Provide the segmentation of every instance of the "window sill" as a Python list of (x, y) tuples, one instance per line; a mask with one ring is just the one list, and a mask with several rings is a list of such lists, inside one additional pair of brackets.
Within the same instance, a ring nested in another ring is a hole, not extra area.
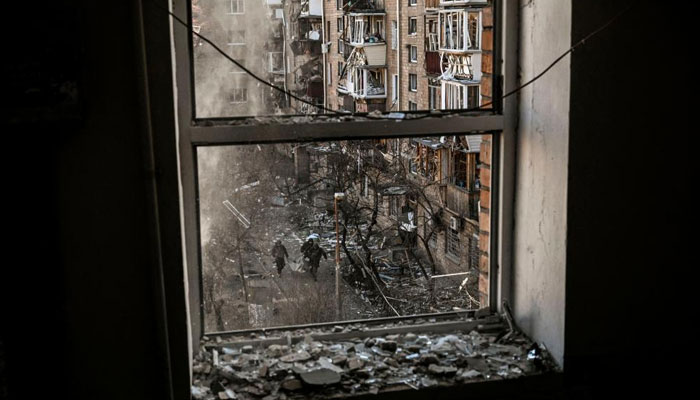
[(459, 393), (462, 398), (467, 393), (495, 394), (509, 387), (547, 380), (556, 375), (557, 368), (546, 350), (517, 331), (509, 331), (504, 321), (497, 315), (476, 316), (481, 312), (468, 311), (461, 313), (447, 313), (405, 318), (387, 318), (375, 321), (330, 323), (291, 329), (240, 331), (235, 334), (221, 334), (204, 339), (202, 349), (193, 364), (194, 381), (192, 392), (194, 399), (266, 397), (270, 399), (317, 398), (363, 398), (374, 394), (387, 398), (411, 396), (419, 399), (434, 393)]

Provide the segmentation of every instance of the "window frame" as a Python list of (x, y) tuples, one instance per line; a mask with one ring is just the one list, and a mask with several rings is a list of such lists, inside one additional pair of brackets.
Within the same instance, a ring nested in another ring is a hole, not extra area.
[(414, 45), (409, 45), (409, 62), (412, 63), (417, 63), (418, 61), (418, 46)]
[[(243, 0), (229, 0), (229, 12), (227, 12), (227, 15), (241, 15), (245, 14), (245, 1)], [(233, 10), (233, 6), (234, 2), (238, 4), (238, 9), (235, 13)]]
[[(196, 200), (197, 189), (196, 150), (198, 146), (269, 143), (332, 139), (337, 140), (385, 137), (414, 137), (459, 134), (476, 131), (492, 133), (492, 201), (491, 220), (489, 306), (492, 310), (500, 310), (501, 299), (509, 296), (511, 286), (513, 197), (514, 187), (515, 132), (517, 112), (517, 95), (501, 101), (501, 95), (517, 88), (518, 6), (497, 0), (493, 2), (494, 25), (494, 53), (493, 76), (502, 78), (502, 86), (494, 85), (492, 112), (461, 113), (448, 118), (429, 116), (420, 119), (392, 120), (370, 120), (360, 114), (356, 119), (344, 121), (317, 121), (305, 124), (278, 123), (261, 125), (238, 123), (251, 117), (237, 117), (222, 119), (204, 119), (196, 117), (191, 53), (193, 34), (166, 15), (156, 15), (148, 10), (141, 14), (147, 34), (145, 45), (149, 55), (164, 63), (148, 69), (162, 70), (161, 65), (170, 66), (172, 74), (149, 75), (150, 85), (169, 88), (172, 101), (171, 113), (153, 113), (155, 132), (165, 138), (175, 131), (176, 139), (173, 157), (178, 167), (178, 184), (180, 225), (178, 235), (182, 245), (167, 250), (181, 256), (183, 265), (175, 265), (163, 272), (165, 284), (163, 297), (170, 299), (169, 304), (184, 304), (184, 310), (171, 306), (164, 309), (168, 330), (174, 334), (170, 340), (175, 379), (178, 387), (188, 389), (192, 355), (197, 351), (203, 332), (201, 312), (199, 213)], [(188, 21), (191, 13), (188, 0), (174, 0), (167, 2), (158, 0), (179, 18)], [(170, 48), (163, 48), (163, 21), (169, 29)], [(188, 346), (186, 352), (176, 341), (183, 336), (183, 329), (187, 332)], [(187, 366), (179, 365), (186, 360)]]
[[(409, 16), (408, 19), (407, 32), (408, 36), (416, 36), (418, 33), (418, 18), (416, 17)], [(414, 29), (412, 33), (411, 29), (412, 25)]]
[(411, 92), (417, 92), (418, 88), (418, 76), (417, 74), (409, 73), (408, 76), (408, 90)]

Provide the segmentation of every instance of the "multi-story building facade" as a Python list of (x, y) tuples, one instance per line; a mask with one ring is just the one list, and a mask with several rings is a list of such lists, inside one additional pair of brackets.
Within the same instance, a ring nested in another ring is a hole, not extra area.
[[(246, 69), (260, 78), (313, 104), (323, 104), (321, 40), (322, 36), (322, 0), (194, 0), (193, 5), (193, 28), (213, 42)], [(283, 92), (261, 83), (248, 73), (221, 56), (215, 49), (199, 40), (194, 39), (194, 62), (196, 113), (200, 117), (244, 116), (278, 114), (301, 114), (318, 112), (317, 107), (295, 100)]]
[[(326, 104), (329, 108), (356, 112), (475, 108), (491, 101), (492, 45), (492, 14), (490, 0), (337, 0), (324, 2), (325, 80)], [(384, 201), (384, 223), (389, 224), (411, 213), (416, 223), (416, 233), (430, 238), (427, 248), (440, 271), (445, 273), (470, 272), (471, 282), (478, 282), (479, 298), (483, 304), (488, 299), (490, 178), (491, 140), (487, 134), (436, 139), (386, 140), (379, 146), (387, 153), (396, 152), (417, 187), (425, 187), (430, 200), (441, 212), (442, 227), (430, 235), (435, 219), (407, 192), (387, 192)]]

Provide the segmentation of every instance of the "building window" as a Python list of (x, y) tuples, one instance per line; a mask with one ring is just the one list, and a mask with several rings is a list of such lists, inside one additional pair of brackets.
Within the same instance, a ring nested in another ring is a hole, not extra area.
[[(417, 137), (421, 135), (431, 136), (439, 132), (445, 135), (456, 135), (477, 130), (491, 132), (495, 135), (499, 135), (503, 125), (502, 118), (487, 118), (483, 121), (476, 122), (471, 116), (461, 115), (456, 115), (448, 121), (428, 116), (429, 124), (422, 120), (420, 124), (410, 118), (398, 120), (393, 120), (389, 123), (382, 121), (368, 121), (367, 130), (360, 132), (345, 126), (354, 124), (341, 124), (333, 118), (324, 117), (325, 124), (305, 123), (316, 120), (315, 116), (311, 115), (308, 119), (294, 120), (294, 129), (289, 129), (289, 124), (279, 122), (286, 116), (282, 115), (290, 110), (277, 108), (272, 111), (277, 113), (269, 130), (267, 126), (258, 130), (255, 125), (260, 123), (255, 117), (263, 113), (255, 115), (240, 115), (229, 116), (243, 119), (250, 118), (250, 123), (246, 122), (247, 126), (243, 125), (222, 123), (216, 129), (211, 129), (207, 122), (208, 116), (202, 116), (191, 106), (186, 105), (194, 95), (190, 92), (193, 85), (182, 82), (196, 75), (189, 70), (192, 60), (182, 60), (182, 54), (187, 54), (187, 46), (182, 53), (183, 43), (191, 43), (191, 34), (185, 35), (178, 29), (174, 29), (177, 67), (183, 66), (185, 72), (191, 72), (177, 74), (177, 93), (181, 147), (184, 151), (179, 152), (185, 161), (180, 163), (182, 175), (182, 197), (185, 219), (183, 223), (187, 250), (187, 265), (193, 271), (189, 276), (193, 278), (184, 283), (193, 290), (190, 292), (192, 319), (193, 344), (197, 345), (197, 341), (204, 332), (204, 326), (196, 326), (205, 318), (203, 309), (208, 303), (196, 303), (203, 298), (201, 285), (189, 285), (201, 278), (201, 263), (196, 260), (205, 258), (201, 248), (203, 242), (199, 235), (202, 228), (199, 224), (204, 220), (199, 218), (197, 203), (199, 194), (197, 184), (202, 182), (197, 175), (197, 151), (215, 148), (220, 148), (224, 150), (228, 146), (247, 155), (234, 167), (242, 172), (245, 167), (251, 174), (241, 174), (241, 185), (232, 188), (237, 189), (255, 182), (257, 175), (255, 169), (246, 167), (250, 160), (267, 161), (260, 158), (260, 151), (255, 145), (247, 146), (240, 143), (261, 143), (261, 148), (264, 143), (287, 144), (296, 145), (300, 143), (313, 145), (342, 153), (339, 149), (324, 145), (330, 140), (335, 141), (339, 138), (355, 140), (366, 134), (375, 135), (377, 139), (400, 132), (404, 129)], [(230, 198), (231, 204), (244, 214), (248, 211), (248, 216), (264, 208), (268, 212), (273, 212), (264, 204), (258, 204), (257, 199), (266, 202), (273, 198), (277, 201), (278, 195), (286, 192), (270, 187), (276, 191), (270, 195), (266, 193), (262, 196), (254, 198), (249, 205), (243, 205), (244, 199), (238, 204), (234, 198)], [(264, 95), (267, 102), (274, 96), (283, 98), (284, 94), (265, 85), (263, 81), (258, 89), (252, 89), (251, 104), (254, 99), (257, 106), (258, 92)], [(226, 223), (230, 225), (244, 225), (245, 220), (221, 205), (221, 199), (216, 204), (211, 203), (221, 215), (232, 219)], [(239, 274), (236, 268), (240, 264), (233, 255), (234, 262), (223, 259), (222, 263), (228, 266), (231, 272), (223, 278), (234, 278), (240, 275), (239, 283), (244, 280), (244, 276), (249, 273), (244, 271)], [(417, 74), (409, 74), (407, 88), (413, 92), (417, 92)], [(245, 308), (246, 317), (245, 321), (253, 326), (257, 322), (253, 319), (248, 320), (248, 315), (255, 317), (257, 310), (249, 308)], [(326, 66), (327, 74), (326, 79), (330, 87), (332, 83), (332, 62), (327, 62)], [(351, 95), (346, 95), (351, 101), (345, 107), (356, 105), (358, 111), (365, 112), (361, 106), (361, 102), (354, 102)], [(417, 18), (410, 18), (413, 26), (408, 29), (410, 33), (417, 34)], [(398, 196), (393, 196), (393, 212), (397, 214)], [(331, 99), (326, 99), (326, 104), (339, 104), (334, 93)], [(240, 93), (232, 95), (232, 99), (238, 99), (247, 98), (247, 94)], [(197, 120), (201, 119), (205, 122), (198, 125), (193, 124), (190, 115), (194, 115)], [(411, 162), (410, 171), (416, 171), (416, 164), (406, 157), (407, 163)], [(288, 172), (295, 174), (293, 163), (286, 166)], [(398, 76), (396, 76), (396, 93), (400, 92)], [(338, 119), (352, 121), (353, 116), (344, 116)], [(417, 102), (411, 102), (409, 107), (413, 109), (417, 108)], [(378, 78), (384, 78), (382, 84), (386, 85), (386, 75), (379, 75)], [(431, 169), (433, 175), (438, 176), (439, 169)], [(341, 134), (333, 138), (328, 132)], [(256, 269), (262, 270), (263, 266), (255, 264)], [(317, 172), (323, 170), (324, 166), (319, 166)], [(264, 292), (263, 288), (257, 288), (259, 293)], [(262, 130), (271, 134), (261, 135)], [(333, 261), (324, 262), (324, 267)], [(257, 167), (261, 163), (250, 163)], [(326, 186), (322, 189), (327, 191), (330, 187)], [(362, 183), (367, 188), (366, 179)], [(251, 264), (257, 260), (250, 258)], [(290, 269), (285, 269), (283, 273), (288, 273)], [(212, 261), (208, 260), (208, 265), (212, 265)], [(270, 260), (265, 260), (268, 266)], [(323, 111), (315, 110), (318, 114)], [(343, 146), (342, 142), (336, 146)], [(433, 151), (426, 147), (426, 151)], [(270, 151), (271, 157), (275, 154)], [(336, 65), (341, 69), (341, 64)], [(294, 89), (289, 90), (294, 94)], [(277, 183), (286, 184), (282, 181)], [(246, 305), (244, 300), (241, 304)], [(218, 118), (227, 116), (216, 116)], [(215, 141), (211, 142), (212, 137)]]
[(430, 86), (430, 84), (428, 88), (429, 91), (428, 95), (429, 109), (438, 109), (440, 105), (439, 94), (439, 87), (435, 86)]
[(417, 33), (417, 17), (409, 17), (408, 24), (408, 34), (411, 35), (416, 35)]
[(284, 73), (284, 60), (282, 52), (268, 52), (268, 72), (273, 73)]
[[(232, 68), (231, 73), (236, 74), (245, 74), (245, 71), (244, 71), (239, 67), (235, 65), (232, 65)], [(236, 61), (243, 66), (246, 67), (246, 59), (240, 58), (236, 58)]]
[(397, 20), (392, 20), (392, 28), (391, 33), (392, 31), (391, 48), (393, 50), (397, 50), (398, 34)]
[(459, 109), (474, 108), (480, 106), (480, 88), (478, 84), (472, 85), (466, 85), (458, 83), (442, 81), (442, 86), (444, 103), (442, 108), (447, 109)]
[(343, 54), (345, 50), (344, 45), (344, 43), (342, 39), (338, 39), (338, 54)]
[(414, 111), (418, 110), (418, 107), (417, 103), (413, 102), (414, 101), (409, 101), (408, 103), (409, 111)]
[(230, 6), (228, 14), (242, 14), (245, 12), (244, 1), (245, 0), (229, 0)]
[(342, 77), (343, 65), (344, 64), (343, 61), (338, 61), (337, 70), (338, 68), (338, 76), (339, 78)]
[(244, 30), (229, 30), (228, 33), (228, 43), (226, 43), (230, 46), (243, 45), (247, 44), (245, 43), (246, 31)]
[(398, 216), (399, 214), (399, 197), (397, 196), (388, 196), (388, 215), (391, 216)]
[(236, 88), (232, 90), (232, 91), (229, 98), (229, 102), (232, 104), (245, 103), (248, 101), (248, 97), (247, 88)]
[(417, 91), (417, 75), (415, 74), (409, 74), (409, 90), (414, 92)]
[(398, 80), (398, 76), (399, 75), (395, 74), (392, 77), (392, 101), (394, 102), (398, 101), (398, 91), (399, 85)]
[(408, 6), (410, 7), (412, 6), (416, 6), (417, 4), (417, 0), (408, 0)]
[(343, 25), (342, 18), (337, 18), (337, 32), (339, 33), (343, 32)]
[(438, 15), (439, 21), (439, 37), (440, 49), (447, 50), (460, 50), (464, 51), (473, 50), (480, 50), (481, 46), (481, 12), (477, 11), (457, 10), (441, 10)]
[(413, 63), (417, 63), (418, 53), (418, 51), (417, 46), (415, 46), (411, 45), (410, 47), (409, 45), (409, 62)]
[[(450, 226), (445, 229), (445, 251), (446, 255), (450, 256), (458, 260), (459, 260), (461, 255), (460, 248), (460, 239), (458, 230), (454, 229)], [(459, 224), (458, 218), (454, 217), (450, 217), (450, 221), (454, 224)]]

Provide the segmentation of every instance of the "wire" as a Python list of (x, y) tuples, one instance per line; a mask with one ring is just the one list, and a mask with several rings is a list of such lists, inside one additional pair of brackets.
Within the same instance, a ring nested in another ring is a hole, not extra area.
[[(162, 10), (166, 12), (179, 23), (186, 27), (195, 35), (210, 45), (226, 58), (244, 71), (258, 81), (279, 91), (301, 102), (322, 110), (335, 114), (344, 115), (355, 115), (355, 113), (342, 112), (338, 110), (330, 109), (310, 102), (298, 97), (291, 93), (259, 77), (244, 67), (234, 59), (227, 54), (211, 41), (209, 39), (189, 28), (189, 25), (171, 12), (152, 0), (149, 0), (155, 5)], [(606, 29), (610, 26), (617, 20), (636, 6), (640, 2), (634, 1), (629, 6), (580, 40), (558, 57), (547, 67), (534, 77), (520, 86), (505, 94), (500, 99), (502, 100), (514, 95), (541, 78), (563, 59), (577, 48), (584, 45), (590, 39)], [(366, 115), (366, 118), (371, 119), (389, 120), (404, 119), (412, 120), (478, 111), (486, 111), (492, 109), (493, 101), (491, 101), (476, 107), (466, 109), (448, 110), (435, 110), (439, 113), (429, 113), (411, 118), (399, 118), (384, 116), (376, 116)]]
[(325, 107), (308, 101), (297, 96), (292, 93), (269, 82), (261, 78), (246, 68), (230, 56), (210, 40), (193, 29), (191, 29), (189, 25), (169, 10), (152, 0), (149, 1), (158, 8), (167, 13), (174, 19), (203, 41), (210, 45), (219, 53), (257, 81), (270, 87), (301, 102), (309, 105), (321, 110), (336, 114), (346, 115), (346, 113), (330, 109)]
[[(636, 5), (640, 3), (638, 1), (634, 1), (626, 8), (600, 27), (589, 34), (575, 44), (555, 60), (546, 68), (541, 72), (530, 80), (512, 91), (504, 95), (501, 99), (504, 99), (518, 92), (539, 79), (545, 74), (567, 55), (573, 52), (578, 47), (584, 45), (586, 41), (606, 29), (614, 22), (632, 9)], [(489, 105), (493, 102), (485, 104)]]
[[(505, 99), (519, 92), (539, 79), (549, 71), (566, 56), (571, 53), (580, 46), (584, 45), (586, 41), (598, 34), (613, 24), (618, 19), (628, 12), (640, 2), (632, 2), (629, 6), (609, 20), (604, 24), (587, 35), (572, 46), (566, 51), (552, 62), (551, 64), (533, 78), (511, 91), (505, 94), (501, 98), (501, 100)], [(477, 107), (466, 109), (462, 109), (451, 111), (445, 113), (441, 111), (444, 114), (454, 114), (475, 111), (484, 111), (489, 109), (485, 107), (493, 105), (493, 100)], [(410, 119), (420, 119), (429, 117), (435, 115), (426, 115), (420, 116)]]

